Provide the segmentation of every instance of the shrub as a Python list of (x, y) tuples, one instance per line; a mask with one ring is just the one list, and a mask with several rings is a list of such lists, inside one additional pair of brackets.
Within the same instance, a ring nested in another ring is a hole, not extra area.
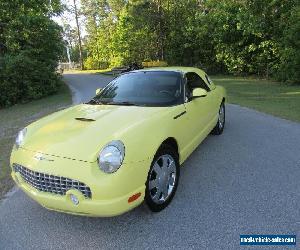
[(25, 102), (31, 100), (38, 99), (44, 96), (55, 93), (61, 83), (60, 78), (58, 74), (54, 73), (47, 63), (39, 61), (24, 54), (25, 53), (21, 53), (16, 55), (5, 55), (2, 60), (2, 69), (0, 75), (0, 108), (19, 103)]
[(18, 103), (40, 98), (58, 91), (58, 87), (61, 83), (59, 75), (56, 72), (57, 62), (62, 54), (63, 46), (61, 32), (61, 28), (50, 18), (48, 6), (51, 10), (51, 13), (55, 11), (54, 6), (49, 6), (47, 1), (0, 1), (0, 70), (0, 108)]
[(168, 66), (168, 63), (165, 61), (145, 61), (147, 62), (142, 62), (143, 67), (164, 67)]
[(109, 65), (109, 63), (104, 61), (100, 61), (96, 60), (92, 57), (87, 57), (85, 61), (84, 60), (84, 65), (86, 69), (91, 70), (103, 69), (107, 69)]
[(117, 56), (113, 57), (112, 57), (110, 61), (110, 67), (118, 67), (123, 66), (124, 62), (125, 61), (121, 58), (123, 57)]

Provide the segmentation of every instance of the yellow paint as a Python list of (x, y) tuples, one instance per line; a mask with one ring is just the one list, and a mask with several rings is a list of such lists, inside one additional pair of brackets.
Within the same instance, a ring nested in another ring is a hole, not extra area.
[[(181, 165), (185, 160), (214, 127), (217, 121), (219, 107), (225, 95), (224, 88), (210, 84), (211, 89), (204, 98), (197, 98), (187, 103), (172, 107), (146, 107), (82, 104), (54, 113), (35, 122), (27, 127), (27, 134), (23, 144), (18, 150), (14, 147), (11, 156), (11, 164), (17, 163), (35, 171), (74, 179), (84, 183), (90, 187), (92, 192), (92, 199), (81, 199), (78, 206), (73, 205), (68, 195), (62, 196), (38, 191), (24, 182), (20, 176), (12, 171), (12, 177), (29, 196), (45, 207), (54, 210), (75, 214), (93, 216), (112, 216), (121, 214), (137, 206), (143, 201), (145, 193), (145, 184), (150, 166), (154, 156), (163, 141), (168, 138), (174, 138), (177, 142), (179, 150), (180, 161)], [(106, 174), (99, 169), (97, 162), (97, 156), (102, 147), (112, 140), (121, 140), (125, 146), (125, 157), (122, 165), (119, 170), (112, 174)], [(203, 77), (205, 73), (199, 69), (178, 67), (174, 68), (168, 67), (147, 70), (173, 70), (185, 72), (194, 71)], [(128, 198), (140, 191), (142, 195), (135, 201), (128, 204)], [(96, 121), (79, 121), (74, 118), (88, 118)], [(38, 160), (34, 158), (37, 154), (48, 159), (46, 160)], [(173, 118), (185, 110), (185, 114), (176, 119)]]

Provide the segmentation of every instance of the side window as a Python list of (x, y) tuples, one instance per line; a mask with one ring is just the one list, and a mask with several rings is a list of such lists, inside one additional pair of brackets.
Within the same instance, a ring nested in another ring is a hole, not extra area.
[(210, 91), (210, 89), (202, 78), (197, 74), (193, 72), (190, 72), (186, 74), (187, 84), (187, 89), (192, 92), (194, 88), (202, 88), (206, 90), (206, 91)]
[(209, 85), (210, 83), (211, 85), (212, 81), (208, 75), (206, 73), (205, 77)]

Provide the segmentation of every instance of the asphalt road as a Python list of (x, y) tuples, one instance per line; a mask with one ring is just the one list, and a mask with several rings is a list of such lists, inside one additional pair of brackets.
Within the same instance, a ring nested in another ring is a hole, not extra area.
[[(227, 121), (224, 133), (220, 136), (210, 136), (203, 142), (183, 165), (179, 186), (174, 199), (168, 208), (158, 214), (150, 213), (144, 204), (123, 216), (111, 218), (91, 218), (68, 215), (49, 211), (34, 202), (19, 190), (14, 191), (0, 205), (0, 249), (151, 249), (239, 249), (239, 234), (297, 234), (300, 238), (300, 124), (281, 119), (245, 108), (233, 105), (227, 105)], [(79, 74), (81, 75), (65, 75), (65, 79), (77, 93), (75, 102), (86, 101), (93, 95), (96, 88), (103, 86), (109, 81), (109, 77)]]

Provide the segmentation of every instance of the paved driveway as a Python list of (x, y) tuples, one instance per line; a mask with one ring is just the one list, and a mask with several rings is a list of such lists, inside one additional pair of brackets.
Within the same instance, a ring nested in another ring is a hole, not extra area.
[[(12, 193), (0, 206), (0, 249), (82, 249), (86, 248), (103, 249), (190, 249), (239, 249), (239, 235), (251, 233), (256, 234), (297, 234), (300, 238), (300, 123), (295, 123), (234, 105), (227, 105), (227, 122), (225, 132), (220, 136), (209, 136), (183, 165), (180, 182), (175, 198), (168, 208), (160, 213), (152, 213), (143, 205), (124, 215), (112, 218), (90, 218), (68, 215), (49, 211), (34, 202), (19, 190)], [(76, 102), (88, 100), (94, 93), (96, 88), (106, 85), (110, 78), (98, 75), (71, 75), (65, 75), (66, 80), (77, 94), (75, 98)]]

